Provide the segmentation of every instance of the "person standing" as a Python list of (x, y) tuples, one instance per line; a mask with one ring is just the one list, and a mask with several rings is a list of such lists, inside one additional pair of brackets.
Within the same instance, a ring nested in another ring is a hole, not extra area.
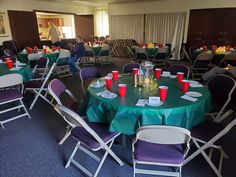
[(50, 38), (53, 45), (58, 46), (62, 45), (61, 44), (60, 34), (58, 29), (56, 25), (54, 25), (52, 21), (49, 21), (48, 24), (49, 26), (47, 39), (48, 39)]
[(70, 69), (73, 75), (76, 75), (78, 71), (78, 66), (77, 68), (76, 63), (80, 58), (81, 57), (84, 55), (85, 51), (85, 49), (82, 37), (81, 36), (77, 36), (76, 39), (76, 43), (74, 47), (71, 52), (71, 57), (69, 59), (69, 63)]

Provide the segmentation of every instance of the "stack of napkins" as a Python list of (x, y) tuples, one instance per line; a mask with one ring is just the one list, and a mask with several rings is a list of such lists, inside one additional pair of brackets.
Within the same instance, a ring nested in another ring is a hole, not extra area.
[(137, 103), (136, 102), (136, 106), (145, 106), (146, 100), (147, 99), (139, 99)]
[(182, 99), (188, 100), (194, 102), (195, 102), (199, 99), (195, 98), (185, 95), (181, 96)]

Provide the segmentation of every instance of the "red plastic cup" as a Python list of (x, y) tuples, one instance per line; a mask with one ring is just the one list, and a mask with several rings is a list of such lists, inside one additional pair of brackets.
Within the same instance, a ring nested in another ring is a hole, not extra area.
[(133, 73), (134, 75), (138, 74), (138, 68), (133, 68)]
[(177, 80), (180, 84), (181, 82), (182, 81), (184, 77), (184, 73), (182, 72), (177, 72)]
[(106, 88), (109, 89), (113, 88), (112, 87), (112, 78), (110, 77), (105, 77), (106, 84)]
[(118, 71), (112, 71), (113, 79), (115, 81), (119, 80), (118, 79)]
[(119, 90), (119, 94), (121, 98), (122, 97), (126, 96), (126, 91), (127, 85), (125, 84), (119, 84), (118, 86)]
[(10, 69), (13, 67), (13, 61), (11, 60), (6, 60), (7, 67)]
[(160, 92), (160, 99), (161, 101), (165, 101), (167, 96), (168, 91), (168, 87), (166, 86), (159, 86)]
[(33, 49), (29, 47), (28, 46), (27, 51), (30, 55), (33, 51)]
[(188, 91), (190, 83), (188, 83), (190, 82), (186, 80), (182, 80), (181, 84), (182, 82), (182, 91), (185, 93)]
[(161, 70), (162, 71), (160, 68), (156, 68), (155, 71), (155, 75), (156, 79), (159, 79), (161, 74)]
[(45, 55), (46, 53), (46, 49), (42, 49), (42, 51)]

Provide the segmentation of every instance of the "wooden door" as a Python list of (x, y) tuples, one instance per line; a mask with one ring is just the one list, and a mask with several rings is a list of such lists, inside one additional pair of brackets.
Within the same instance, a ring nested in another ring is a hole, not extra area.
[(76, 36), (80, 35), (84, 40), (85, 41), (91, 40), (90, 39), (92, 35), (93, 37), (94, 33), (94, 26), (93, 15), (76, 15), (74, 16), (75, 22), (75, 26)]
[(40, 44), (39, 33), (37, 24), (37, 20), (35, 12), (23, 11), (10, 11), (12, 10), (8, 11), (9, 20), (12, 36), (13, 39), (17, 41), (22, 48), (29, 46), (39, 45)]

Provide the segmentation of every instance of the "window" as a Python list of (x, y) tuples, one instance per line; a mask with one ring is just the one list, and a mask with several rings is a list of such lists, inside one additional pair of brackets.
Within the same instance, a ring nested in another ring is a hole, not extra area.
[(104, 36), (109, 35), (108, 17), (108, 13), (107, 9), (96, 9), (94, 14), (95, 20), (95, 35), (98, 36)]

